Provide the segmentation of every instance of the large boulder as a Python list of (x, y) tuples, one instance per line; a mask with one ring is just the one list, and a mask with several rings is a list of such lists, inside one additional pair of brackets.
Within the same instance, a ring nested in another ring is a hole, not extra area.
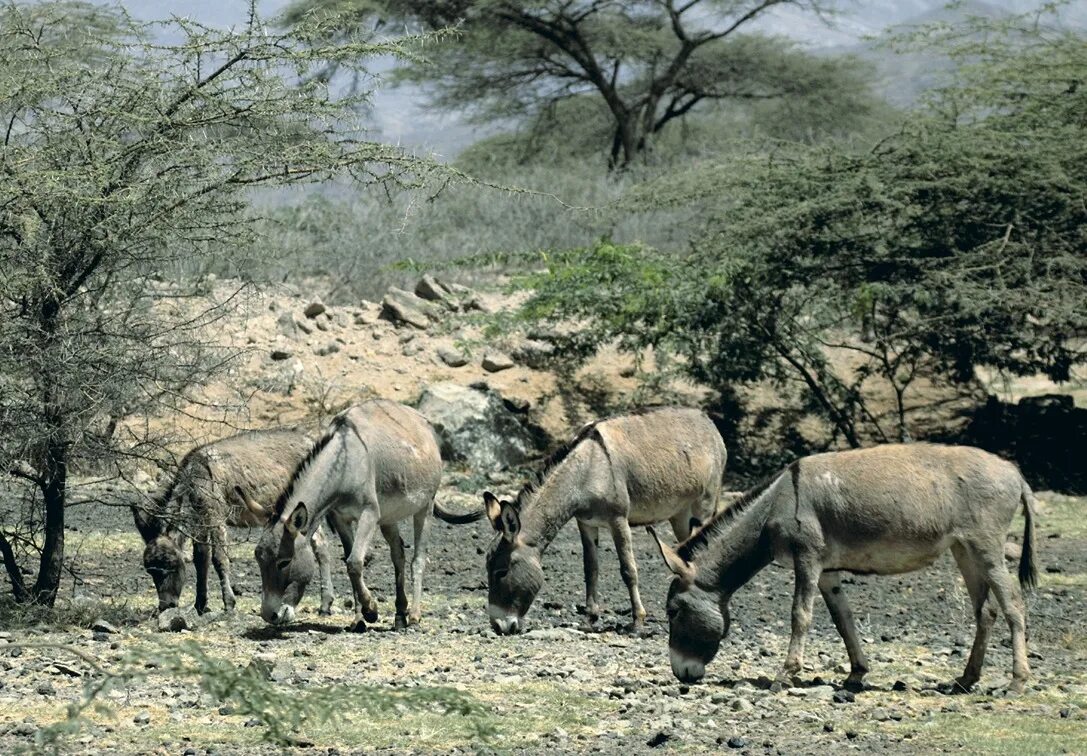
[(439, 436), (443, 459), (466, 462), (475, 469), (489, 472), (523, 464), (540, 455), (546, 447), (546, 436), (528, 422), (525, 414), (512, 411), (498, 393), (488, 388), (476, 386), (468, 387), (449, 382), (442, 382), (426, 386), (417, 408), (433, 425)]
[(420, 329), (426, 329), (432, 321), (440, 318), (440, 311), (435, 304), (402, 289), (391, 287), (386, 294), (382, 302), (383, 308), (381, 316), (395, 323), (407, 324)]

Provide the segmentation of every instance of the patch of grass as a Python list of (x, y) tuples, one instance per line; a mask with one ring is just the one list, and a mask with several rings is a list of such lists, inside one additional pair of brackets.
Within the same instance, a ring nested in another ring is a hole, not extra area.
[[(1059, 533), (1062, 538), (1087, 538), (1087, 497), (1076, 497), (1043, 492), (1034, 494), (1040, 503), (1038, 517), (1036, 521), (1039, 537), (1044, 538), (1050, 534)], [(1020, 511), (1012, 525), (1011, 532), (1021, 536), (1023, 532), (1023, 519)]]
[(895, 731), (899, 734), (912, 734), (915, 742), (923, 744), (927, 751), (950, 749), (995, 755), (1024, 756), (1087, 752), (1087, 729), (1082, 721), (1039, 715), (1035, 712), (1011, 710), (969, 714), (937, 712), (926, 722), (895, 725), (882, 731)]

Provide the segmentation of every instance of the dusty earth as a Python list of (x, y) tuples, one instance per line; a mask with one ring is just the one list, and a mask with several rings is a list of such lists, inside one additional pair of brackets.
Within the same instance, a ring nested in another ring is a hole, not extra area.
[[(790, 574), (781, 568), (768, 568), (734, 598), (732, 632), (701, 685), (681, 686), (669, 671), (663, 603), (668, 577), (647, 533), (635, 534), (643, 597), (650, 614), (644, 633), (627, 634), (628, 602), (612, 547), (602, 539), (601, 591), (611, 610), (590, 630), (577, 610), (584, 595), (577, 528), (568, 524), (544, 558), (548, 583), (530, 613), (529, 633), (497, 638), (487, 626), (483, 554), (493, 534), (486, 522), (456, 528), (437, 522), (425, 584), (423, 623), (402, 633), (391, 630), (392, 569), (380, 538), (367, 576), (384, 615), (367, 634), (347, 634), (349, 585), (337, 564), (335, 615), (318, 618), (314, 595), (307, 595), (299, 624), (281, 631), (267, 627), (258, 617), (259, 577), (252, 559), (255, 534), (236, 530), (232, 553), (239, 606), (231, 616), (215, 612), (184, 632), (157, 632), (154, 591), (139, 562), (142, 546), (124, 507), (80, 506), (70, 509), (67, 555), (77, 569), (54, 613), (26, 615), (0, 602), (0, 753), (32, 749), (109, 673), (126, 675), (57, 742), (60, 752), (169, 754), (535, 751), (625, 753), (722, 750), (752, 753), (820, 753), (830, 750), (905, 752), (1087, 753), (1087, 499), (1041, 493), (1039, 534), (1042, 586), (1028, 601), (1034, 684), (1021, 698), (1003, 697), (1011, 663), (1006, 625), (998, 624), (977, 693), (945, 696), (935, 689), (961, 672), (974, 630), (965, 591), (950, 558), (903, 578), (855, 578), (847, 588), (873, 666), (867, 690), (853, 697), (838, 689), (847, 671), (845, 651), (826, 614), (819, 610), (809, 643), (808, 664), (797, 686), (774, 694), (768, 685), (785, 657), (791, 595)], [(631, 362), (608, 353), (572, 379), (519, 364), (493, 373), (481, 365), (488, 351), (515, 352), (524, 336), (510, 333), (484, 343), (482, 326), (469, 316), (441, 316), (423, 330), (382, 320), (378, 302), (331, 308), (311, 318), (303, 312), (310, 301), (286, 289), (248, 296), (235, 316), (216, 325), (216, 338), (243, 354), (233, 370), (182, 414), (149, 421), (171, 435), (177, 452), (238, 429), (292, 423), (318, 424), (349, 403), (375, 395), (411, 402), (428, 382), (486, 383), (512, 401), (526, 403), (531, 420), (557, 438), (634, 395), (637, 384)], [(269, 742), (269, 730), (236, 696), (214, 694), (166, 670), (162, 655), (189, 642), (231, 670), (257, 664), (288, 702), (336, 686), (376, 686), (385, 692), (453, 687), (479, 704), (473, 716), (444, 713), (435, 705), (365, 714), (349, 711), (337, 722), (303, 721), (286, 744)], [(474, 507), (483, 488), (512, 493), (521, 473), (484, 474), (451, 466), (439, 497), (455, 508)], [(208, 296), (223, 299), (237, 291), (231, 282), (217, 282)], [(467, 364), (451, 368), (438, 350), (460, 350)], [(507, 306), (508, 297), (483, 296), (488, 310)], [(1017, 519), (1010, 532), (1019, 539), (1023, 523)], [(182, 600), (192, 602), (191, 581)]]
[[(668, 580), (646, 533), (635, 538), (645, 600), (650, 612), (647, 629), (637, 636), (625, 632), (627, 602), (612, 549), (602, 543), (602, 588), (611, 611), (591, 630), (577, 612), (582, 593), (579, 541), (574, 526), (567, 526), (546, 555), (547, 584), (530, 614), (529, 632), (517, 637), (497, 637), (488, 628), (482, 553), (492, 535), (486, 522), (455, 528), (438, 522), (426, 581), (423, 623), (403, 633), (391, 631), (391, 568), (383, 545), (367, 573), (384, 615), (365, 635), (343, 632), (350, 616), (342, 601), (350, 594), (342, 568), (336, 572), (336, 614), (318, 618), (313, 595), (307, 595), (299, 625), (279, 631), (266, 626), (256, 613), (260, 579), (251, 560), (253, 534), (240, 530), (233, 550), (241, 602), (232, 617), (216, 612), (190, 632), (157, 633), (152, 586), (139, 565), (140, 544), (119, 510), (79, 513), (69, 535), (83, 559), (83, 577), (62, 627), (22, 622), (3, 631), (0, 649), (0, 753), (25, 748), (96, 680), (89, 659), (113, 669), (125, 655), (143, 649), (152, 661), (159, 643), (198, 642), (208, 655), (240, 667), (257, 658), (271, 662), (274, 685), (303, 692), (331, 685), (452, 686), (474, 697), (485, 708), (484, 723), (494, 731), (480, 737), (475, 720), (431, 710), (352, 716), (334, 725), (304, 724), (292, 746), (265, 742), (266, 729), (196, 686), (153, 667), (102, 698), (107, 707), (61, 741), (60, 751), (103, 753), (339, 753), (385, 751), (534, 751), (623, 753), (668, 750), (698, 752), (717, 747), (751, 753), (821, 753), (830, 750), (906, 752), (1087, 753), (1087, 529), (1081, 519), (1084, 500), (1042, 493), (1040, 527), (1042, 586), (1029, 600), (1030, 647), (1035, 677), (1027, 694), (1013, 699), (1001, 695), (1011, 670), (1006, 627), (998, 624), (978, 693), (956, 696), (939, 694), (936, 686), (960, 673), (972, 634), (966, 591), (947, 557), (926, 571), (901, 578), (855, 578), (847, 588), (873, 666), (868, 689), (853, 698), (838, 690), (845, 671), (845, 652), (824, 612), (816, 616), (806, 669), (797, 687), (771, 694), (768, 684), (784, 658), (791, 590), (790, 575), (781, 568), (768, 568), (734, 598), (732, 632), (702, 684), (680, 686), (669, 670), (662, 604)], [(471, 503), (456, 473), (439, 496), (464, 507)], [(112, 622), (116, 633), (90, 630), (96, 618)], [(68, 646), (89, 656), (84, 659), (59, 646), (15, 648), (44, 643)]]

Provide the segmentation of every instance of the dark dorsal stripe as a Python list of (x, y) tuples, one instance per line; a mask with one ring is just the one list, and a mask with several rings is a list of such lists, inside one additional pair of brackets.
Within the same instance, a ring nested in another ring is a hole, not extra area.
[(677, 550), (680, 556), (688, 562), (717, 535), (722, 532), (770, 487), (787, 472), (793, 477), (794, 487), (797, 483), (799, 464), (794, 461), (784, 471), (780, 471), (764, 479), (745, 492), (742, 497), (734, 502), (727, 508), (716, 514), (696, 533), (679, 546)]
[(325, 448), (336, 434), (347, 422), (346, 413), (335, 417), (322, 437), (317, 440), (296, 467), (291, 477), (277, 498), (272, 510), (274, 518), (278, 518), (282, 513), (293, 492), (298, 481), (321, 451)]

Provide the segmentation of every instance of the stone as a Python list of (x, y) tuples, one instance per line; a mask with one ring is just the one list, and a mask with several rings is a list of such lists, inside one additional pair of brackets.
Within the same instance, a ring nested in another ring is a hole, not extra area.
[(92, 624), (90, 629), (93, 631), (112, 634), (116, 634), (120, 631), (110, 623), (102, 619), (98, 619)]
[(279, 350), (271, 350), (270, 357), (272, 361), (281, 361), (289, 359), (292, 355), (291, 351)]
[(440, 360), (446, 365), (453, 368), (463, 367), (468, 364), (469, 360), (467, 356), (461, 351), (454, 348), (444, 347), (439, 347), (436, 353)]
[(151, 718), (149, 712), (144, 711), (137, 714), (133, 719), (133, 723), (137, 725), (149, 725)]
[(733, 736), (727, 739), (727, 743), (728, 747), (734, 749), (741, 749), (747, 746), (747, 741), (743, 737), (737, 736)]
[(554, 355), (556, 350), (552, 343), (545, 341), (533, 339), (524, 339), (515, 345), (511, 351), (511, 356), (520, 363), (534, 369), (541, 369), (545, 367)]
[(158, 615), (157, 624), (159, 632), (180, 632), (184, 630), (191, 630), (195, 625), (195, 617), (190, 613), (194, 610), (188, 609), (175, 608), (167, 609)]
[(327, 308), (324, 304), (318, 301), (315, 301), (306, 306), (302, 313), (308, 318), (313, 319), (326, 312)]
[(493, 351), (488, 351), (484, 356), (481, 364), (484, 370), (491, 372), (497, 372), (514, 367), (515, 363), (509, 356), (501, 352)]
[(673, 735), (670, 733), (662, 730), (660, 731), (647, 741), (646, 745), (653, 749), (661, 746), (673, 739)]
[(420, 298), (410, 292), (391, 286), (382, 301), (382, 316), (388, 320), (398, 324), (405, 324), (420, 329), (426, 329), (432, 321), (439, 317), (439, 311), (433, 303)]
[(748, 712), (754, 710), (754, 704), (746, 698), (739, 697), (733, 700), (731, 705), (732, 711), (743, 712)]
[(276, 322), (278, 332), (283, 335), (289, 337), (295, 337), (299, 331), (292, 312), (286, 311), (279, 315)]
[(335, 341), (331, 341), (323, 346), (319, 347), (314, 350), (315, 355), (320, 356), (328, 356), (337, 353), (341, 350), (340, 344)]
[(855, 696), (851, 691), (845, 690), (836, 690), (832, 696), (832, 701), (836, 704), (840, 704), (853, 703), (855, 700)]
[(464, 461), (477, 471), (493, 471), (521, 465), (539, 456), (547, 445), (547, 440), (541, 431), (528, 423), (525, 417), (509, 411), (498, 394), (490, 389), (472, 388), (449, 382), (433, 383), (424, 388), (417, 409), (434, 427), (439, 437), (443, 458), (449, 461)]

